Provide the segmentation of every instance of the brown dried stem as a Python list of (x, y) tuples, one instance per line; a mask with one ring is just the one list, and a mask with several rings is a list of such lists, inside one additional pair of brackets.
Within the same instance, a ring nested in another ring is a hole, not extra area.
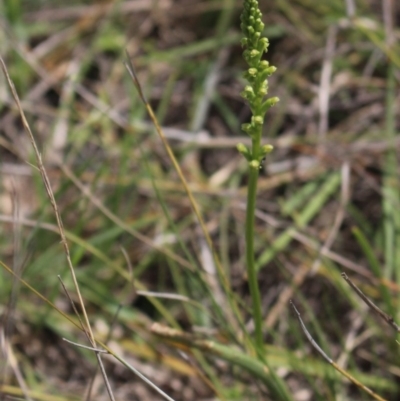
[(357, 294), (369, 307), (371, 309), (379, 316), (387, 322), (396, 332), (400, 332), (400, 328), (395, 322), (392, 316), (389, 315), (384, 312), (378, 307), (359, 289), (349, 278), (346, 273), (342, 272), (341, 275), (351, 287)]

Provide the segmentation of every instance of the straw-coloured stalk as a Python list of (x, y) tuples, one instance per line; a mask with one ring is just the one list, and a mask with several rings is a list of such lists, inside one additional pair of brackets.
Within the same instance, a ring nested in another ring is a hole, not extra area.
[(379, 316), (384, 320), (398, 333), (400, 333), (400, 326), (395, 322), (393, 316), (389, 315), (384, 312), (371, 301), (352, 281), (347, 275), (346, 273), (342, 272), (341, 275), (342, 277), (350, 286), (357, 294), (369, 307), (372, 310)]

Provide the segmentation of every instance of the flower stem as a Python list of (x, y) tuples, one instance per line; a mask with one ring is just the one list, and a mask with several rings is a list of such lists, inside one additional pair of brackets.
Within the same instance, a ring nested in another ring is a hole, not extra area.
[(264, 346), (262, 328), (261, 300), (256, 271), (254, 251), (254, 234), (257, 183), (260, 167), (267, 154), (272, 151), (272, 145), (261, 146), (262, 129), (266, 112), (280, 100), (276, 97), (266, 98), (268, 91), (268, 77), (275, 72), (276, 68), (270, 65), (268, 61), (262, 59), (263, 55), (267, 50), (269, 45), (268, 39), (263, 36), (264, 24), (262, 20), (262, 14), (259, 8), (257, 0), (243, 0), (243, 11), (241, 15), (241, 27), (243, 34), (241, 43), (244, 48), (243, 55), (248, 67), (244, 74), (247, 84), (241, 94), (250, 106), (252, 116), (249, 122), (242, 125), (242, 129), (252, 138), (252, 145), (251, 149), (240, 143), (237, 147), (238, 151), (247, 159), (249, 168), (249, 175), (246, 218), (246, 262), (249, 287), (252, 300), (252, 309), (255, 328), (255, 345), (259, 359), (263, 359), (263, 352)]
[(256, 202), (257, 184), (259, 172), (259, 167), (249, 163), (249, 177), (247, 198), (246, 221), (246, 262), (249, 287), (252, 300), (252, 309), (255, 328), (255, 341), (258, 352), (262, 352), (264, 344), (263, 340), (262, 325), (261, 298), (257, 278), (254, 253), (254, 226)]

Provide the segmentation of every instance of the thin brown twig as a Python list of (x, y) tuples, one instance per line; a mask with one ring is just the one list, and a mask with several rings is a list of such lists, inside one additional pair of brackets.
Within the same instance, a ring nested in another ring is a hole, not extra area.
[(323, 351), (312, 337), (308, 330), (307, 329), (301, 317), (300, 313), (297, 309), (292, 300), (290, 300), (290, 304), (294, 310), (296, 314), (302, 329), (307, 338), (310, 342), (311, 344), (326, 361), (331, 364), (333, 363), (333, 360)]
[(342, 272), (341, 275), (345, 280), (357, 294), (372, 310), (389, 324), (396, 332), (400, 332), (400, 328), (395, 322), (393, 317), (389, 315), (384, 312), (369, 299), (352, 281), (347, 275), (346, 273)]
[(88, 336), (85, 326), (75, 305), (60, 275), (57, 276), (60, 282), (65, 294), (67, 297), (75, 314), (76, 315), (81, 326), (82, 331)]

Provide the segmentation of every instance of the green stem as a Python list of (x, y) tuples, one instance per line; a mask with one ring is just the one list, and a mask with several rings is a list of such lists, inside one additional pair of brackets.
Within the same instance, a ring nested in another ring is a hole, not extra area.
[(241, 15), (241, 28), (243, 35), (241, 43), (244, 48), (243, 56), (248, 66), (244, 75), (248, 83), (240, 95), (249, 103), (252, 116), (249, 122), (242, 125), (242, 129), (252, 138), (252, 149), (247, 148), (244, 144), (238, 144), (237, 148), (249, 163), (249, 176), (246, 219), (246, 262), (249, 288), (252, 299), (252, 309), (255, 328), (255, 345), (259, 359), (264, 361), (264, 348), (262, 327), (261, 299), (258, 285), (254, 251), (254, 233), (257, 184), (260, 164), (265, 156), (272, 150), (272, 146), (261, 146), (261, 139), (266, 111), (278, 101), (278, 97), (266, 98), (268, 91), (268, 77), (277, 69), (261, 58), (267, 50), (269, 43), (267, 38), (263, 36), (264, 25), (262, 21), (262, 14), (259, 8), (257, 0), (243, 0), (243, 11)]
[[(255, 339), (257, 351), (262, 353), (264, 344), (263, 340), (262, 325), (261, 300), (258, 284), (257, 277), (254, 254), (254, 226), (256, 202), (257, 182), (259, 171), (259, 167), (249, 162), (249, 176), (247, 202), (246, 217), (246, 262), (249, 288), (252, 299), (252, 305), (253, 317), (255, 325)], [(253, 154), (259, 145), (253, 142)]]

